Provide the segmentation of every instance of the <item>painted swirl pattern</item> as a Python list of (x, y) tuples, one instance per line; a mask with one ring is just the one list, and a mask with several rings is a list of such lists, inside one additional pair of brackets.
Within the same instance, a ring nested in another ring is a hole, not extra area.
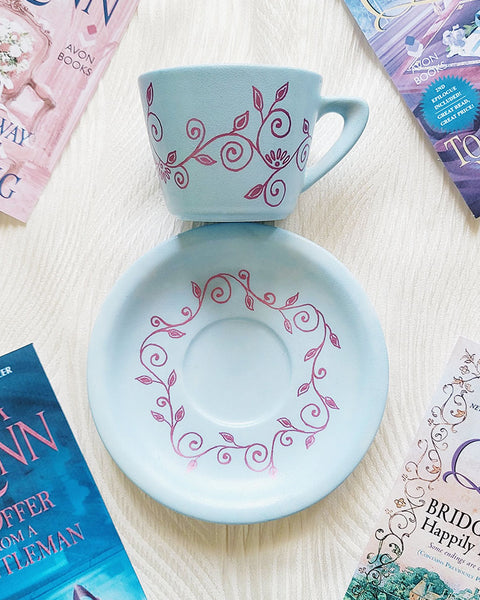
[[(314, 444), (318, 435), (328, 427), (332, 412), (339, 409), (333, 398), (322, 394), (321, 383), (328, 373), (320, 363), (320, 358), (326, 342), (340, 350), (340, 341), (327, 323), (322, 313), (312, 303), (299, 303), (299, 293), (294, 294), (284, 302), (279, 302), (275, 294), (270, 291), (258, 296), (252, 289), (250, 283), (250, 272), (244, 269), (235, 274), (218, 273), (210, 277), (203, 286), (191, 281), (191, 291), (195, 303), (194, 307), (186, 306), (180, 309), (181, 319), (172, 323), (155, 314), (149, 321), (153, 329), (140, 345), (139, 357), (144, 373), (135, 379), (144, 385), (153, 385), (161, 390), (155, 401), (155, 409), (151, 411), (152, 417), (166, 428), (172, 449), (177, 455), (185, 459), (189, 470), (196, 468), (200, 460), (207, 455), (215, 455), (218, 465), (229, 465), (234, 455), (240, 454), (247, 469), (258, 472), (268, 472), (272, 477), (277, 473), (276, 458), (278, 449), (292, 446), (297, 438), (303, 439), (306, 450)], [(187, 335), (189, 326), (208, 302), (223, 304), (230, 302), (235, 289), (243, 294), (245, 311), (255, 311), (258, 304), (277, 315), (286, 332), (291, 335), (316, 332), (318, 343), (306, 351), (304, 359), (308, 375), (298, 387), (296, 394), (299, 399), (307, 399), (293, 418), (282, 416), (276, 419), (276, 426), (271, 440), (241, 441), (228, 431), (218, 431), (218, 442), (209, 446), (201, 432), (184, 429), (186, 413), (184, 406), (175, 406), (174, 393), (177, 376), (176, 370), (168, 365), (169, 357), (163, 339), (175, 340)]]
[(234, 118), (232, 130), (207, 137), (207, 127), (200, 119), (194, 118), (189, 119), (185, 128), (187, 138), (195, 142), (195, 147), (188, 155), (180, 157), (176, 150), (169, 151), (166, 157), (162, 157), (157, 150), (157, 144), (163, 140), (164, 131), (160, 118), (152, 108), (154, 97), (153, 83), (149, 84), (146, 94), (147, 108), (147, 124), (151, 145), (160, 179), (166, 185), (172, 181), (181, 189), (188, 187), (190, 180), (188, 167), (192, 160), (208, 168), (217, 164), (231, 172), (243, 171), (251, 162), (254, 157), (260, 158), (267, 170), (266, 178), (245, 191), (244, 197), (250, 201), (262, 197), (265, 204), (272, 207), (280, 206), (287, 193), (287, 184), (281, 172), (290, 165), (300, 171), (305, 169), (311, 143), (310, 125), (307, 119), (303, 119), (302, 132), (303, 138), (296, 148), (290, 149), (277, 146), (280, 141), (288, 143), (287, 139), (292, 130), (292, 120), (289, 112), (279, 105), (288, 94), (289, 83), (285, 82), (276, 92), (274, 101), (269, 108), (265, 108), (263, 95), (256, 87), (252, 86), (252, 99), (254, 108), (260, 117), (260, 124), (255, 135), (248, 137), (245, 132), (250, 122), (250, 111), (248, 110)]

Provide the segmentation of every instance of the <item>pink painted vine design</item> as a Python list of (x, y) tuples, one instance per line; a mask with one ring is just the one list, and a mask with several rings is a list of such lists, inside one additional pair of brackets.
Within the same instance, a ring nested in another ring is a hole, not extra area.
[[(172, 449), (179, 456), (188, 460), (188, 470), (196, 468), (199, 460), (209, 454), (215, 454), (217, 462), (222, 465), (230, 464), (234, 453), (241, 453), (246, 468), (256, 472), (268, 471), (273, 477), (277, 471), (275, 460), (278, 447), (291, 447), (295, 437), (303, 438), (307, 450), (314, 444), (318, 435), (328, 427), (332, 410), (337, 410), (338, 406), (332, 398), (323, 394), (320, 389), (322, 380), (327, 376), (326, 369), (320, 365), (320, 357), (326, 343), (340, 349), (339, 339), (326, 322), (322, 313), (312, 303), (299, 303), (299, 293), (294, 294), (284, 302), (279, 302), (271, 291), (258, 296), (251, 288), (249, 271), (241, 270), (238, 274), (220, 273), (211, 276), (202, 287), (191, 281), (191, 288), (195, 303), (194, 308), (185, 305), (181, 310), (181, 320), (172, 324), (155, 314), (150, 320), (153, 330), (142, 342), (139, 353), (140, 362), (146, 371), (135, 379), (143, 384), (157, 386), (162, 390), (156, 399), (156, 409), (151, 411), (152, 417), (167, 428)], [(199, 313), (207, 300), (220, 304), (226, 304), (231, 298), (235, 287), (243, 291), (245, 310), (254, 311), (257, 303), (274, 311), (283, 322), (284, 329), (289, 335), (318, 332), (318, 344), (307, 351), (304, 356), (304, 362), (309, 364), (307, 379), (299, 385), (296, 394), (298, 399), (309, 398), (308, 402), (301, 407), (295, 419), (282, 416), (276, 420), (277, 426), (272, 439), (266, 442), (257, 441), (248, 443), (238, 440), (232, 433), (225, 431), (218, 432), (219, 442), (209, 446), (202, 435), (195, 431), (182, 431), (181, 424), (186, 415), (184, 405), (176, 406), (174, 402), (174, 388), (177, 381), (176, 369), (166, 369), (169, 357), (164, 343), (156, 340), (165, 336), (174, 340), (185, 336), (189, 325)]]
[[(244, 197), (250, 200), (262, 197), (265, 204), (272, 207), (280, 206), (286, 195), (287, 185), (280, 173), (292, 162), (299, 171), (303, 171), (307, 162), (311, 142), (310, 125), (307, 119), (303, 120), (302, 129), (303, 139), (293, 151), (277, 146), (279, 140), (285, 140), (293, 128), (290, 113), (279, 105), (288, 94), (289, 83), (287, 82), (276, 91), (274, 102), (266, 109), (263, 94), (252, 85), (253, 106), (260, 116), (260, 125), (254, 137), (248, 137), (245, 131), (250, 122), (250, 110), (235, 117), (230, 131), (208, 137), (206, 126), (200, 119), (194, 118), (189, 119), (186, 125), (186, 136), (197, 144), (187, 156), (179, 157), (176, 150), (169, 151), (164, 159), (158, 153), (155, 144), (163, 140), (163, 128), (160, 118), (152, 109), (154, 94), (153, 83), (149, 84), (146, 93), (146, 100), (148, 108), (147, 121), (151, 144), (160, 178), (166, 184), (173, 178), (174, 183), (183, 190), (189, 185), (190, 178), (187, 166), (192, 160), (206, 167), (220, 163), (227, 171), (238, 172), (246, 168), (255, 156), (260, 158), (270, 173), (266, 179), (258, 182), (245, 192)], [(217, 141), (221, 147), (217, 155), (214, 145)], [(264, 136), (265, 132), (274, 137)], [(273, 145), (266, 147), (268, 141)]]

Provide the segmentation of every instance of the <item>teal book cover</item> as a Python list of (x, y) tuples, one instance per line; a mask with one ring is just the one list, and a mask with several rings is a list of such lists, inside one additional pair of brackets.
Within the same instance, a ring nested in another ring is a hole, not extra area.
[(5, 600), (120, 600), (144, 600), (145, 596), (132, 566), (46, 375), (32, 344), (0, 357), (0, 599)]

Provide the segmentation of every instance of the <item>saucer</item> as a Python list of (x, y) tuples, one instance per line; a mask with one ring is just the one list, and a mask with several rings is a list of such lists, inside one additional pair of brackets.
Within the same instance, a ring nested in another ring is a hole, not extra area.
[(88, 361), (88, 386), (91, 409), (100, 436), (116, 463), (135, 484), (165, 506), (196, 518), (223, 523), (251, 523), (282, 517), (300, 510), (323, 498), (346, 478), (362, 458), (373, 439), (383, 415), (388, 385), (388, 362), (383, 333), (369, 299), (347, 269), (328, 252), (308, 240), (278, 228), (259, 224), (218, 224), (199, 227), (166, 241), (139, 259), (116, 283), (100, 312), (91, 337)]

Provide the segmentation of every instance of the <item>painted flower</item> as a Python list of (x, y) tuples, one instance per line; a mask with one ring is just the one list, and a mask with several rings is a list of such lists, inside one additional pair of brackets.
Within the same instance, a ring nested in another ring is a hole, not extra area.
[(17, 64), (17, 72), (19, 73), (28, 70), (29, 66), (29, 61), (26, 59), (24, 59)]
[(162, 162), (158, 161), (157, 165), (159, 174), (161, 180), (165, 183), (170, 179), (171, 173), (171, 169)]
[(3, 36), (8, 34), (10, 29), (10, 24), (12, 23), (8, 20), (3, 18), (1, 19), (0, 20), (0, 36)]
[(33, 49), (33, 41), (30, 33), (19, 23), (0, 18), (0, 87), (4, 87), (10, 89), (13, 87), (12, 77), (17, 73), (27, 70), (29, 66), (29, 56)]
[(284, 167), (290, 160), (290, 155), (288, 155), (287, 151), (280, 149), (276, 150), (272, 150), (265, 155), (265, 159), (267, 163), (270, 167), (278, 169)]
[(21, 47), (17, 44), (12, 44), (10, 47), (10, 55), (14, 58), (19, 58), (22, 54), (23, 53)]

